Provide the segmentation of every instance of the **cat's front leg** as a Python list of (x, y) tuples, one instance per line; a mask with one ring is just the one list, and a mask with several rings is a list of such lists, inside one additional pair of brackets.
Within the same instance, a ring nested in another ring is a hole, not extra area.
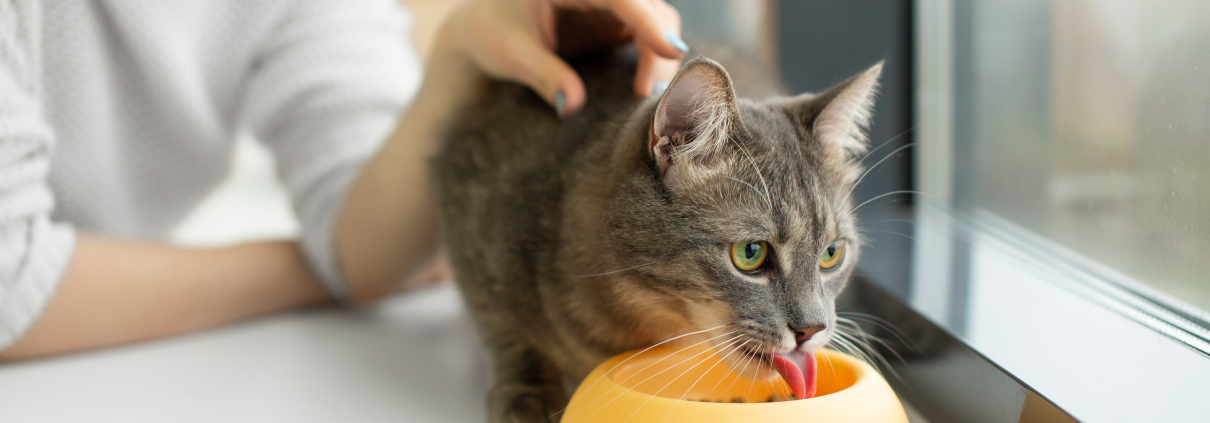
[(515, 348), (496, 352), (496, 382), (489, 396), (489, 417), (493, 423), (545, 423), (558, 421), (567, 402), (562, 383), (562, 378), (557, 368), (533, 348)]
[(561, 416), (563, 405), (566, 401), (561, 401), (561, 392), (551, 392), (558, 391), (558, 386), (542, 387), (516, 383), (497, 384), (490, 394), (489, 402), (492, 421), (496, 423), (538, 423), (557, 422)]

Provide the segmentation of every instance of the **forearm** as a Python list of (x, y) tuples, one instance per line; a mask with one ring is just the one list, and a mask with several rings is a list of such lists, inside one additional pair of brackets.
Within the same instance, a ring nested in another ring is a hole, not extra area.
[(78, 239), (75, 254), (54, 296), (37, 322), (19, 341), (0, 355), (0, 360), (20, 359), (132, 342), (198, 330), (269, 312), (328, 301), (328, 296), (309, 271), (293, 242), (264, 242), (217, 249), (186, 249), (141, 242), (121, 241), (83, 236)]
[(429, 261), (437, 251), (438, 239), (437, 220), (428, 163), (437, 150), (441, 129), (453, 113), (467, 98), (479, 76), (462, 57), (441, 45), (449, 40), (439, 37), (433, 56), (429, 58), (424, 85), (385, 145), (365, 166), (350, 188), (338, 219), (336, 239), (340, 262), (353, 299), (357, 301), (368, 301), (403, 289), (402, 283)]

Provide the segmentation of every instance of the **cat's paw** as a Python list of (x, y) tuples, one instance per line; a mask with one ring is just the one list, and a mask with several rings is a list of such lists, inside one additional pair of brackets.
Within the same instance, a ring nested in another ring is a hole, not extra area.
[(544, 423), (557, 422), (560, 409), (552, 407), (550, 395), (535, 387), (522, 385), (508, 385), (496, 387), (493, 391), (490, 399), (491, 421), (495, 423)]

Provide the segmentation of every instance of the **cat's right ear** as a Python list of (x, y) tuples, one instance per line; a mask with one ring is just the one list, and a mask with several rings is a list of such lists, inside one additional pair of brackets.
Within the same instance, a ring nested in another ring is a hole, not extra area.
[(853, 156), (863, 153), (868, 148), (865, 130), (871, 122), (874, 103), (884, 62), (879, 63), (820, 94), (806, 94), (788, 99), (787, 105), (791, 112), (797, 115), (801, 122), (814, 138), (826, 145)]
[(689, 171), (691, 167), (707, 166), (722, 151), (733, 131), (742, 128), (734, 91), (730, 77), (718, 63), (708, 59), (696, 59), (684, 65), (664, 92), (654, 115), (650, 133), (649, 150), (663, 178)]

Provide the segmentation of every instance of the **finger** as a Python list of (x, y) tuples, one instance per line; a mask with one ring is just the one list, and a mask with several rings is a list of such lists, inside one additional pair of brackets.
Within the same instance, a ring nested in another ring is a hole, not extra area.
[(612, 0), (610, 6), (619, 19), (634, 31), (637, 44), (646, 45), (659, 55), (666, 58), (678, 59), (688, 52), (688, 47), (680, 37), (680, 17), (674, 8), (660, 0)]
[(525, 84), (554, 107), (560, 116), (566, 116), (574, 113), (582, 108), (586, 100), (586, 92), (582, 81), (578, 75), (570, 66), (541, 44), (538, 40), (526, 35), (516, 35), (508, 45), (507, 51), (495, 52), (502, 61), (501, 71), (502, 77)]
[(675, 75), (680, 65), (680, 60), (668, 59), (660, 56), (650, 49), (640, 45), (638, 63), (634, 83), (635, 93), (641, 97), (645, 97), (653, 95), (661, 95)]

